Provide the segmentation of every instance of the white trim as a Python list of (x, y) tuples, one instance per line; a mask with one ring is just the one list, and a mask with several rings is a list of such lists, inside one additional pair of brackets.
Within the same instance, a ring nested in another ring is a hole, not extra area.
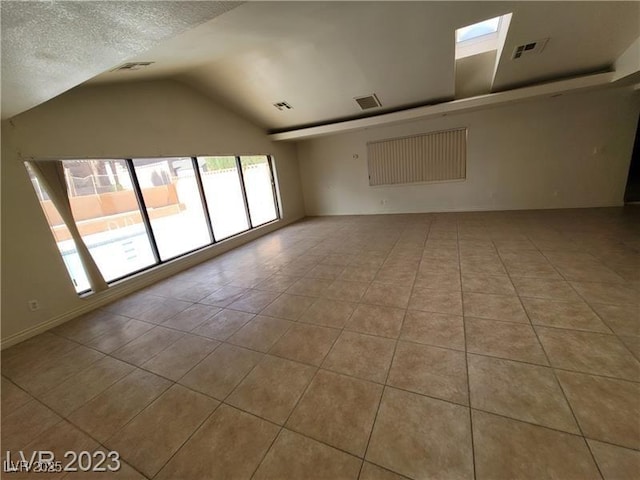
[(89, 312), (182, 271), (216, 257), (226, 252), (304, 218), (304, 216), (288, 220), (280, 220), (251, 230), (230, 239), (161, 265), (113, 284), (108, 290), (87, 296), (81, 299), (85, 304), (2, 339), (0, 343), (0, 351), (53, 328), (81, 315)]
[(359, 130), (378, 126), (411, 121), (437, 116), (466, 112), (474, 110), (494, 107), (563, 93), (589, 89), (599, 88), (609, 85), (614, 77), (614, 71), (590, 75), (495, 93), (445, 102), (439, 104), (413, 108), (400, 111), (352, 120), (270, 134), (269, 138), (274, 141), (281, 141), (298, 140)]
[(622, 201), (603, 204), (580, 204), (564, 206), (557, 205), (549, 206), (539, 206), (515, 207), (506, 205), (467, 207), (444, 207), (433, 210), (425, 211), (395, 211), (389, 210), (373, 212), (330, 213), (322, 214), (316, 214), (312, 213), (306, 216), (310, 218), (317, 217), (331, 217), (354, 216), (381, 215), (414, 215), (427, 214), (450, 213), (483, 212), (510, 211), (508, 212), (521, 211), (562, 210), (577, 209), (589, 209), (602, 208), (621, 207), (625, 205)]
[(616, 60), (614, 64), (615, 74), (614, 81), (618, 81), (635, 74), (640, 71), (640, 37), (638, 37), (629, 46)]

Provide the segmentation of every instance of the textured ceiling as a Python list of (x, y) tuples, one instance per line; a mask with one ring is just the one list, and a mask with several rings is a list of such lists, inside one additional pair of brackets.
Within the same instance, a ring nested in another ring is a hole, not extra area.
[(154, 46), (159, 42), (209, 20), (237, 6), (239, 2), (161, 1), (11, 1), (3, 0), (0, 4), (1, 26), (2, 118), (7, 118), (33, 107), (93, 77)]
[[(450, 2), (249, 2), (211, 21), (161, 43), (137, 59), (158, 62), (146, 70), (131, 73), (115, 72), (98, 76), (92, 83), (122, 81), (138, 78), (176, 77), (270, 130), (276, 131), (432, 103), (459, 97), (456, 93), (456, 70), (454, 56), (454, 33), (457, 28), (512, 11), (513, 16), (493, 85), (493, 92), (517, 86), (607, 68), (640, 33), (640, 2)], [(552, 37), (542, 55), (516, 61), (510, 60), (514, 46), (544, 37)], [(352, 98), (376, 93), (383, 105), (382, 109), (362, 112)], [(286, 101), (293, 106), (292, 110), (278, 111), (272, 103)]]
[[(88, 79), (93, 84), (171, 77), (181, 80), (273, 132), (384, 112), (461, 97), (455, 86), (466, 85), (464, 93), (482, 93), (479, 89), (498, 91), (605, 69), (640, 35), (640, 2), (459, 2), (247, 2), (231, 10), (232, 5), (204, 2), (59, 2), (30, 5), (25, 13), (19, 5), (9, 8), (10, 45), (5, 42), (5, 5), (15, 2), (3, 2), (3, 87), (27, 96), (32, 106)], [(476, 83), (460, 83), (465, 68), (456, 69), (454, 57), (454, 32), (458, 28), (505, 13), (514, 13), (494, 78), (467, 79)], [(542, 55), (511, 61), (514, 46), (546, 37), (551, 37)], [(376, 93), (384, 107), (363, 113), (352, 98)], [(124, 61), (154, 61), (153, 65), (140, 71), (120, 72), (108, 71)], [(294, 109), (279, 112), (272, 103), (287, 101)], [(9, 58), (9, 79), (5, 78), (5, 49)], [(17, 103), (24, 109), (25, 101), (17, 96), (6, 103)]]

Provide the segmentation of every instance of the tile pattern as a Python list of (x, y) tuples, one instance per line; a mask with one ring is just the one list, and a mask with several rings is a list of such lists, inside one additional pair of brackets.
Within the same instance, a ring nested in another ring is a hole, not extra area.
[(218, 406), (218, 402), (208, 397), (178, 385), (174, 385), (150, 405), (123, 428), (106, 441), (106, 445), (112, 450), (121, 452), (124, 459), (143, 473), (150, 477), (154, 476), (187, 439), (191, 434), (213, 411)]
[(9, 449), (86, 450), (119, 450), (124, 464), (114, 478), (157, 479), (190, 478), (337, 478), (371, 480), (438, 478), (587, 478), (622, 479), (637, 477), (640, 459), (640, 213), (636, 208), (612, 209), (327, 217), (305, 219), (80, 317), (2, 352), (2, 444)]
[(572, 433), (579, 433), (577, 426), (552, 370), (544, 367), (482, 356), (469, 355), (469, 381), (472, 406), (482, 410)]
[(440, 478), (444, 476), (448, 478), (468, 479), (473, 478), (473, 462), (471, 448), (471, 432), (469, 411), (465, 407), (386, 387), (366, 457), (370, 461), (412, 478)]
[(472, 411), (476, 473), (477, 479), (533, 479), (547, 478), (568, 479), (596, 479), (600, 478), (596, 465), (583, 438), (565, 433), (513, 420), (479, 411)]
[(361, 457), (364, 455), (382, 392), (382, 386), (358, 379), (322, 370), (317, 374), (286, 424), (288, 428), (340, 449)]

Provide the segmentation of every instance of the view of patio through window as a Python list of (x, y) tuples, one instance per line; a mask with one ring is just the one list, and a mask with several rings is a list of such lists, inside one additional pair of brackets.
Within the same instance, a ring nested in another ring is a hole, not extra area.
[(101, 273), (107, 282), (115, 280), (154, 264), (155, 260), (148, 233), (144, 224), (126, 161), (122, 160), (67, 160), (63, 162), (67, 184), (67, 189), (74, 218), (81, 235)]
[[(93, 160), (63, 160), (66, 188), (76, 226), (98, 268), (108, 283), (277, 219), (278, 211), (270, 156), (219, 156)], [(68, 271), (78, 292), (89, 291), (90, 287), (74, 242), (65, 225), (33, 172), (28, 168), (36, 192)]]
[(248, 229), (249, 224), (244, 201), (241, 180), (237, 166), (237, 158), (233, 156), (226, 156), (222, 157), (199, 157), (198, 162), (203, 182), (203, 186), (212, 223), (214, 235), (218, 241)]
[(145, 159), (133, 160), (134, 168), (140, 187), (153, 233), (159, 250), (159, 255), (162, 260), (167, 260), (209, 244), (213, 241), (210, 236), (191, 157), (185, 158)]
[(272, 177), (268, 160), (266, 156), (245, 156), (240, 157), (245, 185), (249, 210), (253, 227), (267, 223), (277, 218), (276, 205), (274, 197), (275, 191)]

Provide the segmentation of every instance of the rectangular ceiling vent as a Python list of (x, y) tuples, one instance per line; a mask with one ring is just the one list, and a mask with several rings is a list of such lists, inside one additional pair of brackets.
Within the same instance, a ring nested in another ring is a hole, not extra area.
[(277, 109), (281, 111), (286, 110), (291, 110), (293, 107), (291, 105), (284, 101), (280, 102), (278, 102), (273, 104)]
[(361, 97), (356, 97), (355, 100), (358, 104), (362, 110), (365, 110), (373, 108), (380, 107), (381, 103), (375, 94), (370, 95)]
[(112, 70), (113, 71), (134, 71), (142, 69), (149, 66), (153, 64), (155, 62), (129, 62), (131, 63), (126, 63)]
[(512, 59), (518, 59), (522, 57), (541, 53), (545, 47), (549, 39), (549, 38), (534, 41), (521, 45), (517, 46), (514, 50), (513, 54)]

